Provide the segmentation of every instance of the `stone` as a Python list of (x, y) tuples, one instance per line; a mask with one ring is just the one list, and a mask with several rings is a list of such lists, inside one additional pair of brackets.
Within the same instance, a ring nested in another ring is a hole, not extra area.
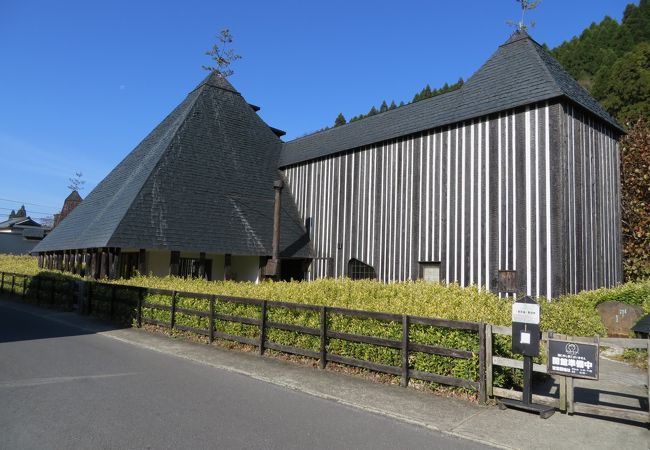
[(644, 314), (643, 308), (640, 306), (627, 304), (620, 302), (609, 301), (599, 304), (597, 309), (601, 317), (602, 322), (607, 330), (608, 336), (613, 337), (630, 337), (632, 328)]

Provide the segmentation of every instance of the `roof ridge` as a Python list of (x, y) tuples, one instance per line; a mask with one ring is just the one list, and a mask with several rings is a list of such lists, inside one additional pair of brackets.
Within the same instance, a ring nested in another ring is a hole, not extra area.
[(542, 46), (533, 39), (529, 37), (528, 38), (529, 43), (533, 45), (534, 53), (535, 56), (538, 60), (543, 68), (545, 74), (548, 80), (552, 82), (554, 86), (558, 89), (559, 93), (566, 95), (566, 94), (559, 84), (557, 80), (551, 72), (547, 64), (543, 59), (539, 52), (540, 50), (545, 51)]
[(390, 110), (379, 112), (371, 116), (368, 116), (342, 125), (330, 127), (307, 134), (285, 142), (286, 143), (291, 143), (299, 141), (303, 139), (309, 138), (319, 134), (328, 132), (332, 130), (338, 130), (363, 121), (376, 117), (383, 116), (388, 113), (393, 113), (403, 108), (410, 108), (420, 103), (429, 102), (444, 96), (455, 93), (458, 95), (459, 91), (463, 91), (464, 83), (460, 88), (456, 89), (423, 99), (416, 102), (411, 102)]

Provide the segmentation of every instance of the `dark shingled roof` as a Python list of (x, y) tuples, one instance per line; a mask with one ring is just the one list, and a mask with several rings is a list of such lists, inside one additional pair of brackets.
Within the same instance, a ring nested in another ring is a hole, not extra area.
[(280, 160), (280, 167), (305, 161), (418, 132), (546, 100), (562, 97), (568, 98), (591, 112), (621, 132), (621, 126), (561, 66), (558, 62), (525, 32), (515, 32), (459, 90), (414, 103), (361, 120), (320, 132), (285, 143)]
[[(277, 166), (282, 143), (227, 80), (214, 73), (209, 76), (126, 157), (33, 251), (43, 251), (103, 247), (138, 248), (176, 250), (242, 255), (271, 255), (274, 191), (272, 183), (280, 177)], [(309, 256), (310, 248), (298, 212), (286, 189), (283, 194), (283, 208), (281, 242), (281, 256)]]

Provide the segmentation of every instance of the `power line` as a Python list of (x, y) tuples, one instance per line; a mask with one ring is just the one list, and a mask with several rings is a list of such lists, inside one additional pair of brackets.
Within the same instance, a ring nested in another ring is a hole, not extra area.
[[(31, 213), (39, 214), (52, 215), (57, 213), (46, 212), (38, 211), (31, 211)], [(10, 211), (15, 210), (11, 208), (0, 207), (0, 209)]]
[(3, 198), (0, 198), (0, 201), (6, 201), (10, 202), (24, 205), (39, 206), (48, 208), (52, 208), (56, 209), (57, 208), (49, 205), (38, 204), (34, 203), (24, 202), (16, 200), (7, 199)]

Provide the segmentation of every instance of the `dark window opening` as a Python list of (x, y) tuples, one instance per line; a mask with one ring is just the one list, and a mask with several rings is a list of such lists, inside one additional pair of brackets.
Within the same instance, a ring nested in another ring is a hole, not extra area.
[(376, 273), (373, 267), (358, 260), (353, 258), (348, 263), (348, 275), (351, 279), (355, 280), (366, 279), (376, 279)]
[(195, 258), (185, 258), (181, 257), (179, 263), (179, 276), (186, 278), (204, 278), (210, 281), (212, 272), (212, 260)]
[(512, 270), (498, 270), (498, 276), (497, 291), (501, 293), (506, 293), (508, 294), (517, 292), (516, 277), (516, 271)]

